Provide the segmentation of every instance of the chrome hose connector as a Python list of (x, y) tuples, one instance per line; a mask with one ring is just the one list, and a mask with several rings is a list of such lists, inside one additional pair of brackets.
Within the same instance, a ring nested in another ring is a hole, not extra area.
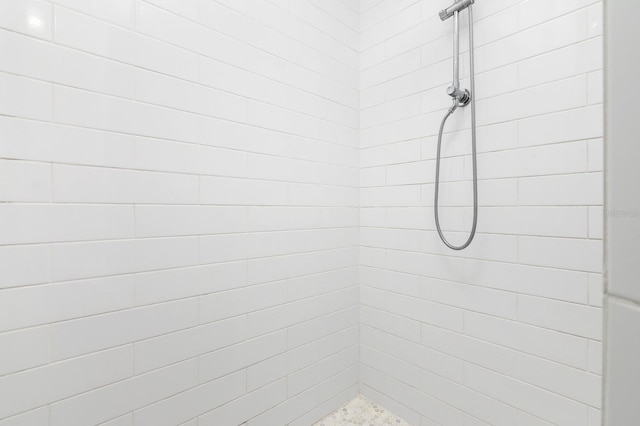
[(447, 94), (458, 102), (458, 106), (463, 107), (469, 104), (471, 100), (471, 94), (469, 90), (465, 89), (461, 90), (453, 86), (449, 86), (447, 89)]

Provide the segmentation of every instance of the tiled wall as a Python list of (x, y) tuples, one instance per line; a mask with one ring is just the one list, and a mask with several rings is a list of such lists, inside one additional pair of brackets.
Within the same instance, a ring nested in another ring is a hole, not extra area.
[(640, 95), (640, 87), (631, 83), (640, 73), (640, 60), (636, 54), (636, 47), (640, 41), (640, 32), (637, 25), (637, 17), (640, 12), (640, 4), (636, 2), (624, 2), (605, 0), (606, 65), (607, 69), (605, 114), (607, 123), (606, 130), (606, 213), (605, 217), (606, 237), (606, 288), (605, 377), (604, 417), (606, 426), (612, 426), (638, 423), (640, 416), (638, 397), (640, 392), (640, 288), (638, 281), (640, 270), (640, 195), (637, 184), (640, 179), (638, 164), (640, 148), (636, 142), (640, 130), (635, 99)]
[[(0, 426), (65, 426), (74, 424), (139, 425), (309, 425), (360, 390), (415, 425), (599, 425), (601, 367), (602, 161), (602, 17), (600, 0), (478, 0), (475, 10), (480, 208), (478, 236), (467, 252), (446, 251), (435, 234), (432, 208), (436, 131), (450, 100), (444, 92), (451, 75), (451, 21), (442, 24), (436, 14), (449, 0), (129, 0), (0, 0)], [(470, 224), (469, 108), (450, 119), (445, 137), (441, 214), (446, 234), (455, 242), (463, 241)]]
[[(479, 186), (480, 213), (477, 238), (466, 252), (450, 252), (438, 239), (433, 221), (434, 170), (438, 127), (451, 99), (444, 93), (451, 80), (452, 21), (441, 22), (437, 12), (450, 4), (450, 0), (361, 0), (361, 391), (415, 425), (556, 425), (594, 426), (600, 424), (601, 397), (603, 160), (602, 155), (602, 6), (599, 0), (477, 0), (475, 7)], [(471, 221), (471, 177), (469, 115), (469, 107), (449, 121), (445, 136), (442, 165), (441, 216), (446, 235), (455, 243), (463, 243)], [(462, 49), (468, 48), (465, 12), (462, 27)], [(461, 66), (466, 78), (469, 64), (466, 54)]]
[(358, 1), (214, 0), (0, 0), (0, 426), (140, 425), (308, 425), (358, 392), (358, 119)]

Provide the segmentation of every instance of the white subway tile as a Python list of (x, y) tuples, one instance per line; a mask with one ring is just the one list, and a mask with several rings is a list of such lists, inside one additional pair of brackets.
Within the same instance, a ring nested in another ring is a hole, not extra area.
[(321, 209), (310, 207), (249, 207), (248, 212), (248, 227), (250, 231), (263, 231), (286, 230), (315, 228), (320, 226), (321, 216)]
[(477, 48), (475, 57), (477, 62), (476, 69), (482, 71), (531, 57), (582, 41), (587, 38), (586, 9), (581, 9), (573, 13), (564, 15), (555, 19), (550, 19), (541, 24), (517, 33), (513, 36), (504, 38), (490, 44)]
[(53, 170), (53, 197), (55, 202), (116, 203), (132, 204), (136, 203), (159, 204), (198, 204), (199, 176), (170, 173), (148, 172), (132, 170), (104, 168), (54, 165)]
[(224, 233), (244, 232), (247, 228), (246, 223), (247, 211), (245, 207), (225, 206), (135, 206), (136, 237), (155, 237), (189, 235), (200, 235)]
[(50, 202), (52, 193), (51, 168), (50, 164), (37, 163), (33, 163), (18, 161), (0, 160), (0, 200), (4, 201), (19, 202)]
[(602, 267), (603, 251), (602, 242), (598, 240), (563, 239), (552, 238), (519, 237), (518, 254), (519, 262), (525, 264), (538, 266), (551, 267), (590, 272), (602, 272)]
[(135, 343), (135, 371), (137, 375), (171, 364), (193, 358), (206, 353), (246, 340), (248, 336), (246, 317), (236, 317), (227, 320), (211, 323), (166, 334)]
[(365, 345), (376, 350), (383, 351), (399, 359), (417, 366), (425, 370), (459, 383), (462, 383), (462, 361), (447, 354), (413, 342), (411, 342), (379, 330), (373, 329), (365, 326), (361, 326), (361, 344)]
[[(15, 33), (3, 32), (0, 35), (0, 44), (4, 53), (0, 63), (3, 70), (30, 77), (65, 85), (129, 98), (133, 97), (134, 84), (133, 75), (133, 67), (103, 58), (68, 48), (47, 43)], [(91, 2), (82, 2), (87, 4)]]
[(253, 101), (249, 101), (248, 123), (252, 125), (291, 134), (313, 138), (320, 138), (320, 124), (317, 119), (311, 117), (297, 112)]
[(39, 38), (50, 40), (52, 39), (52, 29), (54, 26), (53, 20), (52, 5), (47, 2), (39, 0), (28, 0), (17, 2), (10, 0), (2, 0), (0, 3), (0, 27), (5, 28)]
[(321, 9), (305, 3), (298, 3), (294, 4), (289, 4), (289, 10), (292, 15), (299, 17), (306, 22), (314, 23), (323, 33), (332, 35), (332, 36), (353, 49), (358, 48), (358, 32), (340, 20), (328, 13), (324, 13)]
[(427, 208), (419, 207), (390, 207), (385, 209), (379, 208), (361, 209), (363, 212), (368, 210), (375, 215), (376, 223), (369, 225), (361, 222), (361, 226), (383, 226), (387, 224), (391, 227), (398, 228), (423, 229), (427, 228), (428, 224), (428, 216), (432, 210)]
[(133, 137), (115, 133), (103, 132), (46, 123), (6, 117), (0, 117), (0, 151), (4, 158), (22, 159), (36, 161), (60, 162), (101, 166), (124, 167), (129, 167), (133, 165), (134, 152)]
[(200, 1), (196, 0), (183, 0), (179, 2), (175, 2), (171, 0), (149, 0), (149, 4), (150, 3), (165, 9), (189, 19), (197, 22), (200, 18)]
[(602, 376), (604, 367), (603, 366), (603, 356), (604, 358), (603, 349), (603, 342), (589, 341), (588, 367), (589, 371), (597, 375)]
[(603, 6), (602, 2), (596, 2), (587, 8), (587, 17), (588, 35), (592, 37), (597, 36), (601, 36), (603, 33)]
[(378, 228), (362, 228), (360, 231), (360, 241), (361, 245), (369, 247), (390, 248), (398, 250), (420, 251), (421, 241), (420, 234), (411, 230), (405, 230)]
[[(518, 74), (516, 65), (512, 64), (482, 73), (478, 74), (476, 77), (476, 99), (483, 99), (508, 93), (518, 89)], [(441, 95), (441, 89), (437, 88), (440, 90), (439, 94)]]
[(479, 155), (477, 160), (482, 166), (478, 174), (480, 179), (549, 175), (554, 174), (587, 172), (587, 144), (583, 142), (573, 142), (553, 145), (494, 152)]
[(420, 390), (415, 387), (416, 381), (421, 379), (415, 375), (414, 371), (405, 371), (402, 379), (411, 378), (413, 382), (413, 386), (407, 384), (395, 377), (398, 373), (398, 370), (402, 368), (406, 369), (406, 365), (398, 363), (393, 363), (383, 357), (378, 352), (377, 356), (383, 358), (375, 363), (377, 364), (384, 363), (386, 371), (382, 372), (363, 364), (360, 371), (362, 381), (367, 385), (375, 389), (384, 386), (384, 393), (389, 397), (410, 407), (414, 407), (417, 412), (432, 419), (437, 423), (441, 424), (462, 425), (462, 412), (459, 410)]
[(363, 188), (360, 192), (360, 201), (362, 206), (367, 207), (374, 207), (393, 206), (406, 207), (417, 206), (421, 205), (420, 199), (421, 197), (421, 189), (419, 185), (400, 185), (398, 186), (391, 186), (375, 188)]
[(316, 163), (303, 161), (286, 158), (254, 154), (249, 154), (247, 160), (247, 177), (254, 179), (272, 180), (296, 182), (318, 183), (320, 179), (320, 166)]
[(109, 384), (125, 379), (132, 375), (132, 357), (133, 353), (131, 345), (93, 354), (80, 358), (29, 370), (0, 378), (0, 393), (3, 403), (0, 409), (0, 416), (5, 417), (13, 415)]
[[(348, 303), (342, 303), (347, 306), (342, 308), (339, 306), (335, 309), (331, 310), (324, 316), (319, 316), (306, 322), (290, 326), (288, 329), (288, 347), (293, 348), (313, 341), (336, 332), (341, 329), (350, 327), (358, 323), (358, 307)], [(339, 293), (340, 295), (344, 296), (353, 297), (353, 289), (348, 289)], [(310, 304), (301, 302), (300, 305)]]
[(63, 359), (156, 336), (196, 325), (197, 321), (196, 301), (192, 299), (145, 307), (132, 309), (58, 323), (51, 326), (52, 342), (53, 347), (52, 354), (54, 360)]
[(361, 394), (365, 397), (379, 404), (389, 411), (394, 413), (411, 424), (414, 424), (424, 426), (431, 426), (437, 424), (424, 417), (421, 419), (420, 415), (401, 403), (398, 402), (375, 390), (366, 385), (361, 382), (359, 390)]
[[(247, 120), (247, 100), (240, 96), (221, 91), (208, 88), (198, 84), (187, 82), (178, 78), (172, 78), (158, 73), (142, 71), (137, 71), (135, 75), (135, 95), (136, 100), (151, 104), (212, 117), (242, 122)], [(161, 86), (164, 90), (156, 90)]]
[(0, 204), (0, 244), (19, 244), (111, 239), (128, 238), (133, 237), (133, 209), (129, 206), (47, 205), (25, 204)]
[(409, 141), (390, 145), (385, 145), (369, 148), (365, 147), (361, 152), (361, 167), (367, 167), (398, 163), (402, 163), (420, 160), (420, 145), (418, 141)]
[[(287, 347), (286, 342), (286, 331), (284, 330), (239, 343), (216, 351), (201, 355), (198, 360), (199, 364), (199, 381), (202, 383), (222, 377), (235, 371), (242, 371), (244, 374), (244, 367), (252, 365), (262, 360), (270, 358), (279, 354), (285, 351)], [(246, 380), (243, 380), (243, 392), (245, 389), (245, 384)]]
[(198, 424), (204, 426), (213, 426), (223, 424), (240, 424), (281, 403), (286, 399), (286, 380), (282, 379), (269, 385), (249, 393), (239, 398), (198, 417)]
[(271, 181), (228, 178), (224, 177), (202, 177), (200, 180), (200, 202), (204, 204), (229, 205), (278, 205), (282, 206), (287, 204), (287, 183)]
[(539, 5), (544, 6), (540, 9), (529, 3), (522, 3), (519, 7), (521, 27), (524, 28), (548, 21), (556, 17), (579, 9), (587, 5), (592, 1), (588, 0), (581, 0), (559, 4), (555, 2), (547, 0), (543, 0)]
[[(284, 305), (251, 313), (247, 315), (253, 335), (257, 335), (266, 333), (291, 326), (288, 343), (290, 347), (302, 344), (318, 337), (311, 331), (317, 328), (326, 333), (333, 323), (327, 324), (327, 320), (320, 317), (343, 310), (357, 304), (358, 287), (354, 286), (344, 290), (289, 303)], [(312, 325), (303, 323), (310, 320)], [(338, 316), (333, 319), (338, 320)]]
[(219, 379), (193, 388), (135, 411), (134, 416), (135, 425), (176, 425), (193, 418), (213, 408), (224, 404), (244, 394), (245, 390), (246, 373), (242, 370)]
[(506, 37), (512, 36), (519, 29), (518, 7), (509, 7), (505, 9), (480, 20), (474, 24), (474, 30), (477, 34), (475, 42), (475, 46), (481, 46)]
[(480, 339), (523, 352), (538, 356), (567, 365), (584, 369), (587, 364), (587, 340), (582, 338), (513, 321), (472, 313), (465, 312), (465, 334)]
[(538, 267), (519, 264), (497, 263), (480, 263), (480, 261), (473, 261), (467, 265), (473, 272), (467, 277), (466, 281), (473, 284), (525, 294), (554, 299), (586, 304), (588, 300), (588, 273), (551, 268)]
[(458, 331), (462, 331), (462, 310), (452, 307), (416, 298), (379, 290), (364, 286), (361, 290), (361, 303), (367, 306), (388, 311), (393, 313), (411, 317), (425, 323), (435, 325), (452, 330)]
[(552, 423), (561, 423), (575, 425), (583, 425), (588, 423), (588, 411), (586, 406), (575, 401), (501, 375), (470, 364), (465, 364), (465, 380), (467, 385), (488, 395), (506, 402), (528, 413), (535, 414)]
[(79, 11), (103, 20), (127, 27), (133, 27), (134, 21), (134, 13), (133, 0), (118, 0), (109, 2), (108, 5), (98, 0), (85, 1), (81, 0), (53, 0), (53, 3)]
[(523, 381), (589, 405), (596, 408), (600, 408), (602, 396), (601, 393), (601, 378), (596, 375), (541, 359), (523, 354), (519, 354), (519, 362), (518, 366), (519, 370), (518, 378)]
[(363, 325), (382, 330), (405, 339), (417, 342), (420, 341), (420, 322), (395, 314), (390, 313), (385, 311), (368, 307), (364, 305), (360, 307), (360, 320)]
[(603, 171), (604, 167), (604, 143), (603, 139), (597, 139), (588, 141), (588, 171)]
[(144, 305), (201, 295), (244, 286), (247, 282), (247, 270), (245, 260), (240, 262), (224, 263), (200, 266), (165, 270), (146, 273), (138, 273), (135, 277), (135, 301), (137, 305)]
[(138, 376), (107, 386), (52, 404), (50, 410), (50, 424), (56, 426), (72, 424), (98, 424), (119, 416), (124, 412), (129, 412), (197, 386), (197, 362), (192, 361), (176, 364), (166, 368), (143, 375)]
[(587, 206), (591, 205), (596, 206), (602, 204), (603, 196), (603, 173), (580, 173), (576, 174), (523, 178), (519, 179), (519, 204), (524, 205), (547, 206)]
[(353, 345), (345, 350), (334, 355), (330, 356), (311, 366), (300, 370), (292, 374), (287, 377), (287, 391), (289, 397), (296, 395), (312, 387), (317, 383), (325, 380), (348, 369), (358, 362), (358, 345)]
[(517, 64), (518, 69), (517, 73), (519, 85), (522, 88), (551, 82), (573, 76), (583, 74), (602, 69), (603, 65), (602, 43), (601, 39), (596, 38), (587, 40), (578, 44), (572, 45), (538, 56), (522, 61)]
[(333, 186), (325, 185), (288, 183), (288, 205), (310, 206), (333, 207), (345, 206), (350, 207), (354, 207), (358, 205), (358, 189), (354, 187)]
[[(2, 115), (47, 121), (51, 120), (53, 114), (52, 107), (53, 90), (51, 85), (44, 82), (10, 74), (0, 72), (0, 91), (3, 95), (0, 100), (0, 112)], [(8, 3), (7, 0), (2, 3)]]
[(602, 274), (589, 274), (589, 304), (592, 306), (603, 307), (604, 291), (604, 280)]
[[(357, 252), (354, 248), (344, 250), (335, 250), (334, 255), (342, 264), (338, 263), (338, 267), (346, 265), (346, 267), (316, 274), (292, 278), (288, 280), (287, 287), (287, 301), (297, 300), (347, 288), (352, 286), (358, 282), (357, 275), (358, 273), (357, 268), (352, 266)], [(331, 264), (328, 266), (332, 267), (335, 265)]]
[[(219, 61), (201, 58), (201, 73), (200, 82), (205, 85), (214, 88), (237, 94), (244, 97), (261, 101), (283, 107), (289, 106), (289, 89), (286, 85), (246, 70)], [(244, 110), (243, 122), (246, 119), (246, 104)], [(204, 4), (214, 4), (212, 1)]]
[(7, 288), (42, 283), (49, 281), (51, 274), (51, 247), (47, 245), (24, 245), (20, 246), (4, 246), (0, 247), (0, 262), (3, 272), (3, 278), (0, 282), (0, 288)]
[(257, 416), (247, 422), (247, 426), (255, 426), (263, 424), (288, 424), (299, 417), (304, 415), (317, 406), (319, 401), (323, 401), (329, 399), (337, 393), (353, 386), (357, 381), (357, 372), (355, 368), (350, 369), (333, 377), (321, 384), (288, 400)]
[(519, 309), (515, 294), (508, 292), (451, 282), (429, 278), (422, 278), (420, 288), (420, 293), (422, 298), (450, 306), (460, 307), (468, 311), (480, 312), (507, 318), (515, 318), (517, 309)]
[(546, 144), (597, 137), (603, 136), (603, 113), (602, 106), (589, 106), (587, 107), (554, 113), (541, 115), (523, 120), (518, 121), (519, 146), (526, 146)]
[(406, 53), (387, 61), (361, 72), (360, 79), (360, 88), (365, 89), (388, 81), (392, 79), (415, 70), (420, 67), (421, 58), (420, 55), (420, 50), (416, 49)]
[(486, 207), (480, 211), (479, 228), (482, 232), (523, 235), (561, 237), (585, 238), (591, 236), (592, 222), (591, 208), (581, 207)]
[(199, 126), (198, 116), (178, 110), (170, 109), (119, 98), (114, 98), (60, 86), (54, 86), (54, 120), (58, 123), (111, 131), (190, 142), (198, 142)]
[(200, 297), (199, 304), (199, 314), (201, 322), (209, 322), (244, 314), (280, 304), (286, 302), (286, 285), (282, 282), (276, 282), (267, 284), (244, 287), (240, 289), (215, 293)]
[(519, 321), (596, 340), (601, 341), (602, 339), (601, 309), (593, 307), (559, 301), (554, 301), (541, 298), (519, 295), (518, 298), (518, 319)]
[(115, 277), (102, 279), (24, 287), (4, 290), (0, 305), (0, 331), (4, 331), (57, 322), (80, 317), (124, 309), (133, 306), (133, 281), (131, 277)]
[(184, 143), (172, 142), (156, 139), (138, 137), (135, 141), (135, 162), (136, 168), (151, 170), (181, 173), (245, 177), (246, 172), (247, 155), (243, 152), (234, 150)]
[[(533, 116), (581, 107), (587, 105), (587, 76), (578, 76), (572, 78), (551, 83), (483, 100), (478, 101), (478, 125), (491, 124), (500, 122), (525, 118)], [(526, 98), (527, 102), (517, 102), (522, 98)], [(566, 96), (557, 96), (558, 93), (564, 93)], [(510, 105), (510, 108), (504, 108), (503, 105)]]
[(48, 425), (49, 417), (49, 411), (48, 407), (43, 407), (38, 409), (37, 409), (2, 420), (0, 420), (0, 426), (25, 426)]
[(318, 118), (347, 127), (357, 129), (360, 115), (359, 111), (344, 106), (317, 96), (313, 95), (301, 90), (289, 89), (289, 104), (291, 108)]
[(0, 376), (25, 370), (47, 364), (51, 361), (51, 342), (50, 327), (44, 326), (10, 332), (0, 333), (0, 345), (4, 348), (0, 355)]
[[(198, 58), (196, 54), (142, 35), (140, 32), (133, 32), (75, 12), (58, 6), (55, 10), (55, 27), (54, 34), (56, 42), (65, 46), (124, 62), (139, 67), (161, 72), (195, 81), (198, 75)], [(137, 23), (144, 32), (145, 17), (139, 14), (137, 18)], [(171, 33), (169, 27), (165, 27), (166, 33)]]
[(589, 407), (589, 425), (600, 426), (602, 425), (603, 418), (602, 414), (602, 410), (596, 409), (592, 407)]
[(134, 424), (133, 414), (129, 414), (122, 416), (106, 422), (101, 424), (104, 426), (133, 426)]
[(451, 332), (441, 328), (430, 326), (426, 324), (421, 324), (421, 340), (422, 344), (428, 347), (445, 353), (460, 359), (492, 370), (507, 375), (516, 377), (517, 372), (517, 352), (513, 350), (479, 339), (457, 333)]
[[(393, 7), (396, 11), (404, 5), (387, 6), (387, 15), (385, 15), (386, 20), (377, 28), (365, 30), (361, 34), (361, 49), (366, 49), (376, 44), (384, 41), (390, 38), (395, 34), (418, 23), (421, 16), (421, 6), (418, 2), (407, 8), (394, 15), (390, 9)], [(367, 26), (363, 26), (362, 29), (367, 29)]]
[(346, 85), (327, 78), (322, 78), (320, 81), (320, 96), (330, 99), (345, 106), (353, 108), (359, 111), (359, 106), (360, 92), (353, 88)]
[(290, 348), (290, 350), (264, 360), (251, 366), (247, 370), (247, 385), (249, 390), (258, 389), (274, 381), (318, 362), (353, 345), (354, 339), (358, 333), (358, 325), (353, 325), (348, 328), (342, 329), (330, 335), (313, 340), (305, 345), (295, 348)]
[(52, 279), (56, 281), (150, 271), (188, 266), (192, 266), (198, 263), (198, 242), (196, 237), (189, 238), (148, 239), (59, 244), (54, 245), (52, 251)]

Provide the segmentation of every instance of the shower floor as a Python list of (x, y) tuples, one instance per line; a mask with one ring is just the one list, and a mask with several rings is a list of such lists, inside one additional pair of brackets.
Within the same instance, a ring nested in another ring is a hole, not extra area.
[(313, 426), (347, 426), (351, 425), (374, 426), (410, 426), (408, 423), (371, 401), (359, 394), (358, 396), (329, 415)]

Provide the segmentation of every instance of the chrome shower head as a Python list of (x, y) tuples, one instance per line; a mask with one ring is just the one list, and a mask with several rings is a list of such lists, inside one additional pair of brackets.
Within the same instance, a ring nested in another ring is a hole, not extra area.
[(463, 10), (471, 5), (475, 3), (475, 0), (460, 0), (455, 3), (449, 7), (439, 12), (440, 20), (444, 21), (449, 18), (455, 13)]

